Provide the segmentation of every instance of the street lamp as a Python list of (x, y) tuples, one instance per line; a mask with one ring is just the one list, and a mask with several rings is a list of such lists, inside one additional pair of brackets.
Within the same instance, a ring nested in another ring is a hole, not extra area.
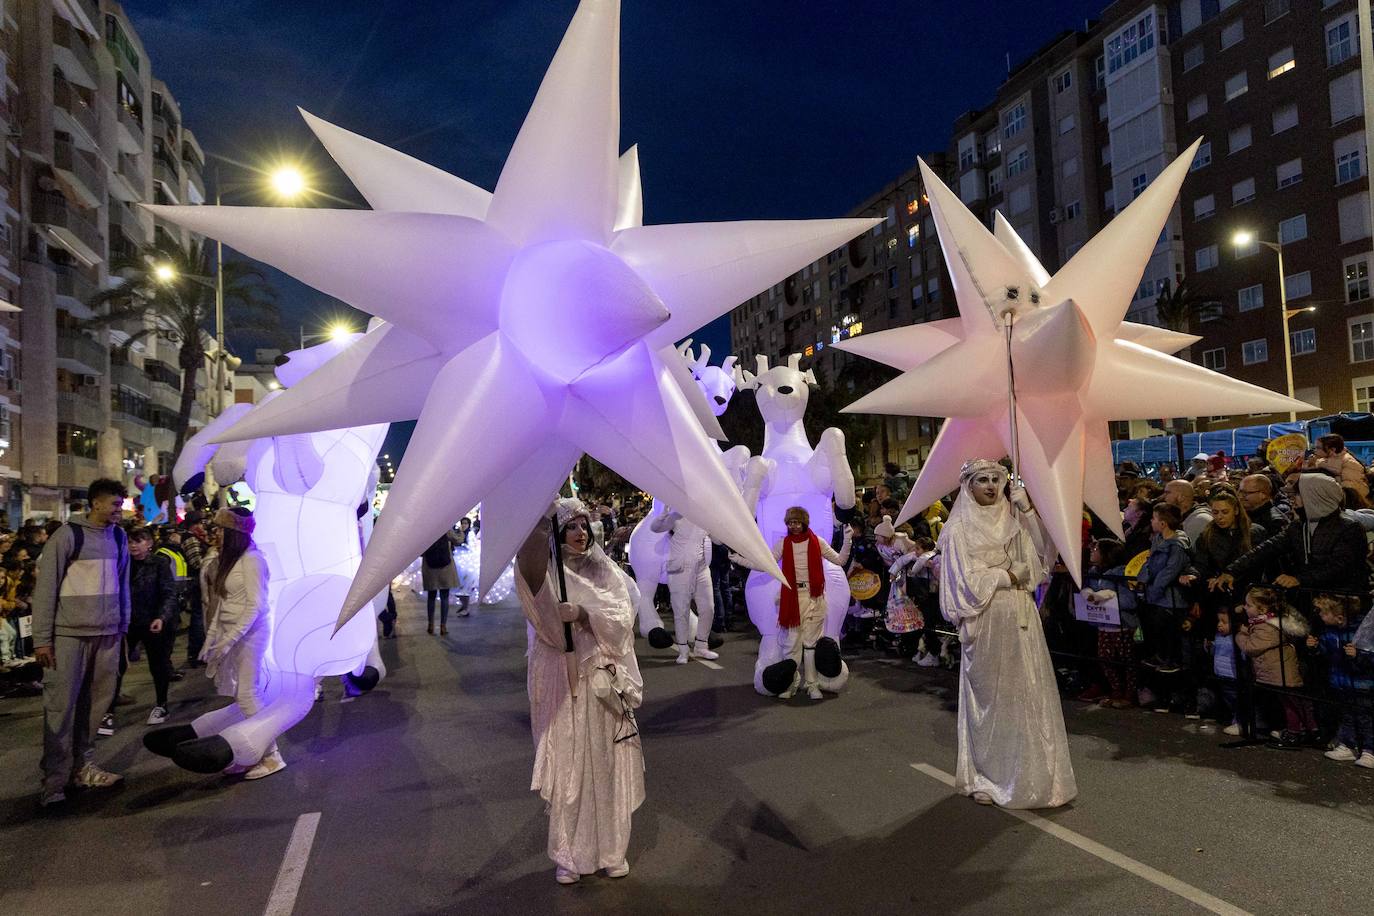
[[(1311, 306), (1290, 310), (1287, 305), (1286, 288), (1283, 260), (1282, 243), (1258, 239), (1252, 231), (1241, 230), (1234, 233), (1232, 240), (1234, 247), (1243, 248), (1255, 243), (1276, 252), (1278, 265), (1280, 298), (1287, 392), (1288, 398), (1294, 398), (1294, 387), (1292, 367), (1292, 351), (1289, 324), (1289, 319), (1297, 314), (1315, 312), (1316, 306)], [(1296, 411), (1290, 409), (1290, 422), (1296, 422)]]

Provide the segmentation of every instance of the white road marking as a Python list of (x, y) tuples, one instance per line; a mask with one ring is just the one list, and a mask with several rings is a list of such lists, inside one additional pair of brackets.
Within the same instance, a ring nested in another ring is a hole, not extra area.
[(320, 812), (301, 814), (295, 825), (263, 916), (290, 916), (293, 910), (321, 816)]
[[(1252, 916), (1248, 912), (1187, 883), (1127, 856), (1032, 812), (1012, 809), (1000, 808), (1000, 810), (1047, 834), (1063, 841), (1103, 861), (1116, 866), (1219, 916)], [(925, 763), (911, 763), (912, 768), (952, 788), (956, 782), (954, 776)]]
[(697, 658), (696, 661), (709, 668), (715, 670), (723, 670), (723, 666), (713, 661), (701, 658)]

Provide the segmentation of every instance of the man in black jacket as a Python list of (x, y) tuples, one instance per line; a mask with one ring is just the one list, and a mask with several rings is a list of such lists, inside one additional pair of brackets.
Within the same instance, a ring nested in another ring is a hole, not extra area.
[(156, 692), (156, 702), (147, 720), (149, 725), (163, 724), (167, 717), (168, 688), (172, 671), (171, 657), (179, 606), (177, 584), (169, 557), (155, 552), (152, 532), (146, 528), (133, 530), (129, 536), (131, 611), (131, 620), (126, 642), (131, 652), (141, 644), (146, 653)]
[(1240, 500), (1250, 521), (1263, 527), (1267, 535), (1273, 536), (1285, 528), (1291, 520), (1275, 505), (1273, 481), (1264, 473), (1253, 473), (1243, 478), (1240, 483), (1238, 492)]
[(1343, 495), (1340, 483), (1324, 473), (1304, 473), (1298, 476), (1293, 501), (1298, 517), (1282, 531), (1269, 537), (1236, 560), (1214, 581), (1215, 587), (1230, 591), (1235, 580), (1254, 576), (1258, 571), (1276, 563), (1282, 572), (1273, 579), (1274, 584), (1285, 588), (1302, 587), (1344, 592), (1366, 592), (1369, 587), (1368, 544), (1362, 525), (1341, 515)]

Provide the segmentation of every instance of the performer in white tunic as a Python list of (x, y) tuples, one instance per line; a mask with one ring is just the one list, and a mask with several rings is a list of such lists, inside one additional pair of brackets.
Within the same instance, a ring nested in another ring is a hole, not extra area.
[(1008, 472), (995, 462), (975, 458), (961, 472), (961, 491), (940, 537), (940, 605), (945, 618), (959, 627), (962, 656), (959, 702), (956, 789), (982, 803), (1022, 809), (1061, 806), (1077, 795), (1055, 677), (1032, 592), (1044, 576), (1045, 564), (1035, 544), (1045, 542), (1024, 489), (1018, 486), (1007, 495)]
[[(674, 640), (678, 653), (677, 664), (687, 664), (690, 655), (707, 660), (718, 659), (718, 654), (709, 648), (711, 622), (714, 616), (714, 594), (710, 571), (711, 539), (704, 530), (672, 509), (651, 521), (650, 530), (656, 533), (670, 532), (669, 553), (666, 568), (675, 627)], [(698, 607), (694, 638), (691, 606), (694, 598)]]
[[(546, 517), (536, 526), (517, 556), (516, 589), (533, 633), (528, 658), (528, 692), (536, 753), (531, 788), (540, 792), (549, 813), (548, 855), (556, 864), (556, 881), (570, 885), (601, 868), (613, 879), (628, 874), (627, 850), (633, 813), (644, 801), (643, 755), (633, 711), (641, 703), (643, 684), (634, 652), (637, 588), (591, 539), (589, 512), (578, 499), (561, 499), (556, 505), (557, 531), (562, 543), (567, 602), (559, 602), (559, 573), (550, 561), (551, 525)], [(565, 652), (565, 623), (571, 624), (572, 652)]]

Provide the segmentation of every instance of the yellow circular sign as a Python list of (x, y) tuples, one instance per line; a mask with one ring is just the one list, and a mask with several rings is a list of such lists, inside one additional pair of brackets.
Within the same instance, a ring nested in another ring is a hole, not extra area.
[(878, 574), (866, 569), (859, 569), (851, 573), (848, 578), (850, 591), (854, 598), (862, 601), (869, 599), (877, 595), (881, 589), (881, 579)]
[(1143, 568), (1149, 556), (1149, 550), (1141, 551), (1126, 564), (1124, 572), (1126, 576), (1134, 578), (1138, 576), (1140, 572)]

